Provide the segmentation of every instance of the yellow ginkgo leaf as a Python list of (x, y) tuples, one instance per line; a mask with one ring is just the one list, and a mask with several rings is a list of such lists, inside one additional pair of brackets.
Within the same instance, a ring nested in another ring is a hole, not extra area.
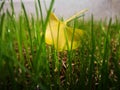
[(72, 20), (69, 18), (70, 19), (65, 21), (61, 21), (53, 14), (55, 13), (51, 13), (48, 24), (46, 29), (45, 38), (45, 42), (50, 45), (53, 45), (54, 46), (56, 50), (61, 51), (71, 49), (75, 49), (79, 47), (80, 45), (80, 38), (83, 36), (84, 32), (83, 30), (77, 29), (76, 28), (74, 29), (70, 27), (69, 27), (65, 24), (70, 21), (68, 20)]

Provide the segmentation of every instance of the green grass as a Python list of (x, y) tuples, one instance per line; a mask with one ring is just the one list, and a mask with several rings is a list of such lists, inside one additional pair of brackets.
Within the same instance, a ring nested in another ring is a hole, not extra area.
[[(85, 30), (86, 34), (82, 40), (81, 45), (78, 49), (71, 51), (71, 50), (60, 52), (56, 51), (53, 46), (46, 45), (44, 36), (45, 37), (46, 28), (49, 18), (51, 10), (52, 12), (53, 5), (55, 1), (51, 0), (50, 7), (46, 10), (47, 14), (46, 18), (43, 19), (42, 9), (40, 0), (35, 0), (36, 16), (29, 17), (23, 3), (21, 1), (21, 12), (16, 19), (12, 0), (11, 1), (11, 6), (12, 12), (8, 11), (8, 9), (6, 13), (3, 12), (4, 1), (0, 6), (0, 90), (29, 90), (57, 90), (55, 89), (64, 90), (74, 89), (81, 90), (110, 90), (108, 89), (114, 90), (118, 90), (120, 87), (120, 20), (116, 17), (114, 22), (112, 22), (112, 18), (107, 22), (106, 20), (102, 21), (95, 21), (93, 16), (91, 16), (91, 20), (85, 21), (84, 19), (76, 20), (74, 24), (72, 23), (68, 23), (74, 28), (79, 28)], [(42, 35), (39, 34), (42, 32)]]

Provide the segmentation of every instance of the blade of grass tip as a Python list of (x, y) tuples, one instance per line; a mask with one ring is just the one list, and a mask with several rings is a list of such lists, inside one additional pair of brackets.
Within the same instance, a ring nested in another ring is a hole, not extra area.
[(43, 16), (41, 4), (40, 0), (38, 0), (38, 4), (40, 13), (42, 26), (43, 26), (44, 22), (43, 20)]
[(55, 0), (52, 0), (50, 4), (49, 10), (47, 12), (47, 16), (45, 20), (44, 27), (43, 25), (44, 34), (46, 32), (46, 28), (49, 20), (50, 14), (52, 10)]
[(1, 14), (1, 10), (2, 10), (5, 3), (5, 1), (2, 1), (1, 5), (0, 3), (0, 16)]
[(91, 54), (90, 65), (89, 70), (88, 83), (89, 89), (92, 90), (92, 86), (93, 82), (92, 80), (93, 76), (92, 78), (93, 75), (94, 67), (95, 56), (94, 58), (95, 48), (95, 42), (94, 29), (94, 23), (93, 14), (91, 17)]
[(14, 9), (14, 4), (13, 0), (11, 0), (10, 4), (11, 6), (12, 12), (12, 16), (16, 15), (15, 14)]
[(38, 7), (36, 0), (35, 1), (35, 7), (37, 19), (38, 21), (39, 19)]
[(67, 45), (67, 50), (70, 51), (68, 40), (67, 34), (66, 30), (67, 32), (66, 27), (64, 31), (66, 41), (65, 44), (67, 44), (63, 47), (66, 48)]
[[(4, 34), (3, 28), (4, 22), (5, 14), (4, 12), (0, 18), (0, 69), (1, 67), (2, 69), (3, 62), (1, 61), (2, 59), (2, 47), (3, 49), (2, 44), (3, 46), (2, 42), (3, 44), (2, 40), (3, 42), (3, 37), (5, 33)], [(1, 69), (0, 70), (1, 72)]]
[(74, 24), (72, 36), (71, 43), (71, 49), (69, 50), (72, 50), (73, 43), (75, 31), (77, 20), (76, 22), (77, 18), (74, 19)]
[(2, 41), (0, 37), (0, 43), (1, 41), (0, 46), (0, 73), (3, 67), (2, 54), (3, 54), (2, 49), (3, 49), (2, 44), (3, 46)]
[[(55, 43), (54, 41), (53, 34), (51, 32), (53, 44), (55, 44), (57, 43), (57, 46), (56, 47), (58, 51), (58, 46), (59, 38), (59, 34), (60, 26), (60, 22), (59, 21), (58, 26), (57, 30), (58, 28), (57, 37), (57, 42)], [(50, 30), (52, 26), (50, 21), (49, 23), (50, 25)]]
[(117, 16), (115, 17), (115, 21), (116, 29), (120, 30), (119, 29), (119, 20)]
[(105, 33), (105, 29), (103, 24), (105, 24), (104, 21), (103, 23), (101, 19), (99, 22), (100, 30), (101, 30), (100, 33), (100, 37), (98, 41), (97, 39), (97, 44), (99, 48), (99, 52), (101, 56), (103, 56), (101, 44), (102, 41), (103, 43), (102, 39), (102, 35), (101, 37), (102, 33)]
[[(35, 27), (35, 22), (36, 22), (33, 15), (32, 14), (31, 20), (32, 26), (32, 30), (34, 30), (33, 34), (34, 33), (33, 35), (35, 40), (36, 37), (37, 39), (37, 33)], [(33, 39), (33, 41), (34, 41), (34, 40)]]
[(3, 41), (4, 39), (5, 34), (3, 30), (5, 30), (3, 28), (5, 16), (5, 14), (4, 12), (0, 18), (0, 37)]
[(32, 55), (33, 55), (33, 51), (32, 38), (31, 31), (29, 21), (25, 7), (23, 2), (21, 0), (22, 9), (23, 9), (26, 21), (28, 31), (30, 39), (30, 47)]
[(109, 42), (110, 44), (109, 39), (109, 31), (111, 26), (112, 18), (110, 18), (108, 27), (106, 36), (105, 40), (104, 49), (103, 61), (101, 69), (101, 76), (100, 87), (98, 88), (106, 90), (109, 88), (108, 83), (109, 83), (108, 76), (109, 78), (108, 74), (109, 76), (108, 66), (109, 52), (110, 54), (109, 46)]

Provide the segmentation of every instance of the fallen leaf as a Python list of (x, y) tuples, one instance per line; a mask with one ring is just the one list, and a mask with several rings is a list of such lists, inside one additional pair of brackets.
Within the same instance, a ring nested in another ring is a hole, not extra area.
[[(45, 38), (45, 42), (50, 45), (53, 45), (57, 51), (70, 50), (70, 49), (72, 50), (77, 48), (81, 45), (80, 44), (81, 39), (80, 39), (84, 34), (85, 33), (84, 30), (78, 29), (75, 28), (75, 29), (68, 26), (67, 27), (67, 23), (73, 19), (81, 13), (76, 13), (78, 14), (74, 15), (70, 18), (65, 21), (62, 21), (57, 18), (54, 13), (51, 13), (48, 24), (46, 29)], [(86, 12), (84, 11), (80, 12), (82, 13)]]

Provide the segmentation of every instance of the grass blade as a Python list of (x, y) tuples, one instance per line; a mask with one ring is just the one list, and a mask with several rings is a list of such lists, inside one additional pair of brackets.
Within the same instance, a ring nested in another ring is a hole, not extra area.
[(2, 1), (1, 5), (0, 3), (0, 16), (1, 14), (1, 10), (2, 10), (5, 3), (5, 1)]

